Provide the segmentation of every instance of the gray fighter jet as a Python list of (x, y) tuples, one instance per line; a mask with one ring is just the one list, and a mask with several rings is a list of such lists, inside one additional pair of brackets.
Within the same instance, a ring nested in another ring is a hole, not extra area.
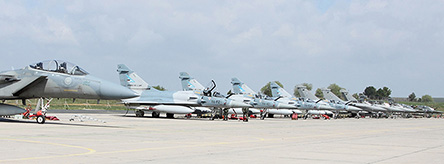
[(295, 104), (300, 110), (305, 110), (305, 111), (307, 115), (305, 116), (312, 115), (323, 115), (321, 114), (333, 115), (333, 112), (330, 111), (338, 111), (341, 109), (337, 109), (323, 103), (318, 103), (314, 101), (308, 100), (304, 100), (300, 98), (297, 98), (293, 96), (284, 89), (274, 82), (273, 81), (270, 85), (270, 87), (272, 92), (272, 96), (278, 98), (278, 102), (279, 101), (283, 103), (287, 102), (291, 104)]
[(369, 112), (374, 113), (384, 112), (385, 114), (387, 111), (387, 109), (380, 107), (377, 106), (370, 103), (363, 101), (365, 102), (360, 102), (351, 95), (345, 90), (341, 90), (341, 92), (345, 98), (347, 102), (345, 102), (345, 103), (362, 109)]
[[(414, 114), (422, 113), (425, 115), (427, 114), (419, 110), (415, 109), (407, 105), (395, 103), (393, 102), (389, 104), (390, 103), (382, 102), (376, 102), (371, 105), (374, 106), (380, 107), (386, 109), (389, 116), (393, 116), (395, 114), (401, 114), (401, 116), (406, 117), (411, 117), (413, 113)], [(340, 91), (347, 101), (352, 102), (354, 102), (351, 104), (356, 104), (356, 106), (359, 105), (358, 100), (356, 99), (351, 95), (350, 95), (348, 91), (344, 89), (343, 89)], [(371, 104), (372, 103), (366, 102), (362, 102), (366, 104), (362, 105), (361, 103), (361, 106), (363, 106)]]
[[(246, 105), (249, 107), (252, 107), (250, 98), (247, 98), (241, 95), (228, 95), (230, 96), (225, 97), (231, 101), (235, 101), (241, 104), (243, 104), (243, 106), (231, 107), (221, 106), (222, 109), (217, 109), (212, 111), (214, 116), (218, 111), (216, 110), (223, 110), (223, 115), (227, 116), (227, 114), (238, 114), (243, 113), (242, 108), (248, 107)], [(208, 91), (210, 87), (205, 88), (202, 84), (192, 77), (186, 72), (181, 72), (179, 77), (181, 80), (183, 90), (188, 91), (194, 91), (196, 94), (203, 95)], [(250, 114), (260, 114), (260, 110), (252, 108), (248, 108)], [(213, 96), (220, 96), (224, 97), (223, 95), (215, 91)], [(226, 119), (226, 117), (223, 118)]]
[(359, 113), (364, 113), (366, 110), (368, 113), (369, 109), (371, 112), (385, 111), (383, 110), (386, 109), (381, 106), (379, 106), (373, 105), (368, 107), (368, 109), (362, 108), (360, 108), (355, 105), (345, 102), (334, 94), (330, 89), (326, 88), (321, 88), (321, 90), (323, 93), (325, 99), (328, 100), (331, 105), (336, 107), (337, 108), (342, 108), (349, 112), (350, 112), (357, 115), (357, 117), (359, 117)]
[(417, 109), (421, 112), (424, 113), (424, 116), (430, 118), (433, 114), (437, 114), (442, 115), (443, 113), (442, 111), (438, 111), (433, 108), (432, 108), (428, 106), (420, 105), (415, 108)]
[(188, 114), (196, 112), (196, 107), (236, 107), (238, 106), (249, 107), (249, 105), (232, 101), (225, 98), (215, 97), (211, 97), (207, 95), (202, 96), (191, 91), (159, 91), (152, 87), (126, 66), (120, 63), (118, 70), (121, 85), (130, 89), (139, 94), (139, 96), (134, 98), (121, 100), (126, 104), (128, 108), (136, 110), (136, 116), (141, 117), (144, 115), (144, 111), (148, 111), (152, 112), (152, 117), (159, 117), (161, 113), (166, 113), (168, 118), (173, 118), (175, 114)]
[[(92, 76), (86, 71), (80, 67), (71, 63), (59, 60), (49, 60), (47, 61), (39, 62), (18, 70), (4, 71), (0, 73), (0, 100), (12, 100), (21, 99), (24, 105), (26, 104), (26, 99), (41, 98), (70, 98), (93, 99), (116, 99), (129, 98), (137, 96), (135, 93), (128, 89), (113, 83)], [(1, 103), (0, 106), (0, 115), (3, 116), (25, 113), (25, 110), (16, 106), (13, 106)], [(38, 123), (44, 123), (45, 119), (44, 114), (36, 118)]]
[(339, 111), (344, 111), (351, 112), (362, 111), (361, 109), (353, 107), (351, 107), (346, 104), (344, 105), (330, 102), (330, 101), (325, 102), (327, 101), (322, 100), (317, 97), (311, 92), (308, 90), (307, 90), (305, 86), (298, 86), (296, 87), (299, 93), (305, 100), (306, 101), (314, 101), (322, 106), (328, 106), (334, 109), (333, 111), (335, 111), (336, 115), (337, 115)]
[(251, 98), (253, 107), (259, 109), (263, 109), (264, 112), (261, 115), (261, 119), (263, 119), (267, 113), (269, 117), (273, 117), (275, 114), (282, 115), (290, 115), (294, 113), (301, 114), (303, 113), (299, 110), (297, 110), (297, 106), (293, 104), (281, 103), (279, 101), (273, 100), (268, 100), (259, 95), (245, 84), (242, 82), (237, 78), (232, 78), (231, 82), (233, 87), (232, 92), (238, 95), (242, 95), (244, 97)]

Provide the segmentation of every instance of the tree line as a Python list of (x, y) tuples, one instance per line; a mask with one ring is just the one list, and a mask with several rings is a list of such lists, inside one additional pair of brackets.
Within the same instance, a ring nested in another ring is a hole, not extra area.
[[(352, 95), (357, 99), (362, 99), (383, 100), (390, 100), (392, 91), (391, 89), (385, 86), (381, 88), (376, 89), (374, 86), (367, 86), (362, 93), (356, 93)], [(408, 96), (408, 100), (410, 101), (423, 102), (433, 102), (433, 98), (429, 95), (425, 95), (420, 98), (416, 97), (415, 93), (413, 93)], [(341, 92), (342, 89), (345, 89), (334, 83), (330, 84), (327, 88), (331, 90), (331, 92), (343, 100), (345, 100), (345, 98)], [(297, 89), (298, 86), (305, 86), (307, 90), (311, 91), (313, 89), (313, 85), (309, 83), (303, 83), (295, 86), (293, 90), (293, 95), (296, 97), (301, 97)], [(262, 93), (268, 96), (272, 97), (271, 92), (270, 83), (272, 82), (268, 82), (265, 86), (261, 88), (261, 93)], [(321, 99), (324, 99), (324, 96), (322, 92), (321, 88), (317, 88), (315, 92), (315, 96)], [(275, 81), (278, 85), (284, 88), (283, 86), (279, 81)]]
[[(373, 86), (367, 86), (362, 93), (356, 93), (352, 95), (357, 99), (363, 99), (384, 100), (388, 100), (391, 98), (390, 96), (392, 92), (388, 87), (379, 88), (377, 89)], [(413, 92), (408, 96), (408, 100), (414, 102), (432, 102), (434, 101), (432, 97), (433, 96), (427, 95), (427, 94), (421, 97), (417, 98), (414, 92)], [(333, 93), (341, 99), (345, 101), (345, 97), (341, 94), (340, 90), (344, 89), (346, 89), (341, 87), (335, 83), (331, 84), (327, 87), (327, 88), (331, 90), (332, 94)], [(309, 83), (303, 83), (295, 86), (293, 90), (293, 95), (296, 97), (301, 97), (297, 89), (298, 86), (305, 86), (307, 90), (311, 91), (313, 89), (313, 85)], [(269, 82), (259, 90), (261, 93), (270, 97), (272, 97), (272, 94), (270, 86), (271, 82)], [(324, 99), (324, 96), (322, 92), (321, 88), (317, 88), (315, 92), (315, 96), (321, 99)], [(153, 86), (153, 88), (163, 91), (167, 89), (159, 85), (156, 86)], [(278, 81), (273, 81), (276, 82), (280, 87), (284, 88), (284, 86)], [(231, 89), (228, 93), (228, 94), (231, 93)]]

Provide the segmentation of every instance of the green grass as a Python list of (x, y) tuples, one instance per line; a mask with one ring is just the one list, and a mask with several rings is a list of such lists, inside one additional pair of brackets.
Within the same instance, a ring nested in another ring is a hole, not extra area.
[[(72, 99), (53, 99), (50, 104), (50, 109), (92, 109), (115, 110), (127, 110), (125, 106), (121, 104), (119, 100), (102, 100), (98, 103), (97, 104), (97, 100), (77, 99), (74, 103)], [(400, 103), (410, 105), (424, 105), (429, 106), (437, 110), (444, 111), (444, 102), (436, 103), (438, 102), (398, 102)], [(21, 100), (7, 100), (5, 103), (18, 106), (23, 108), (27, 107), (23, 105), (22, 104)], [(37, 99), (30, 99), (26, 101), (29, 106), (30, 104), (33, 110), (36, 106)]]
[(435, 102), (398, 102), (400, 103), (413, 106), (416, 105), (423, 105), (431, 107), (435, 109), (435, 110), (444, 111), (444, 103), (442, 102), (439, 103)]
[[(73, 99), (53, 99), (50, 104), (50, 108), (48, 109), (94, 109), (115, 110), (126, 110), (126, 107), (122, 104), (121, 104), (119, 100), (102, 100), (98, 103), (97, 104), (97, 100), (77, 99), (73, 103)], [(37, 99), (30, 99), (26, 101), (27, 105), (28, 106), (23, 105), (21, 100), (7, 100), (5, 103), (18, 106), (24, 108), (25, 108), (29, 106), (33, 109), (35, 109), (37, 101)]]

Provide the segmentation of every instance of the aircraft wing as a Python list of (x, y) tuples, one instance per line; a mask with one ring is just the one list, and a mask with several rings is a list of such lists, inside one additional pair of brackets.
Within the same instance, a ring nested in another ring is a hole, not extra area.
[(47, 76), (41, 76), (27, 77), (20, 79), (15, 78), (7, 80), (12, 77), (8, 75), (0, 75), (0, 77), (2, 81), (0, 84), (0, 97), (5, 98), (13, 98), (20, 95), (22, 93), (42, 82), (46, 81), (47, 80)]

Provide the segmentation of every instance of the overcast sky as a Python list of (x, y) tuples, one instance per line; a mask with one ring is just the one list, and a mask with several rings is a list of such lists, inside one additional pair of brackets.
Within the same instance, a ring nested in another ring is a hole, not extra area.
[(300, 1), (296, 0), (222, 1), (195, 0), (159, 1), (108, 1), (77, 1), (6, 1), (0, 0), (0, 70), (9, 70), (13, 68), (21, 68), (29, 64), (48, 59), (59, 59), (76, 63), (95, 76), (118, 83), (116, 64), (126, 64), (152, 85), (161, 85), (170, 90), (180, 90), (179, 72), (187, 71), (205, 86), (212, 78), (217, 81), (219, 91), (226, 93), (231, 87), (231, 77), (237, 77), (252, 88), (257, 91), (269, 81), (280, 81), (288, 91), (292, 92), (295, 85), (302, 83), (312, 83), (314, 88), (326, 87), (333, 83), (348, 89), (352, 93), (362, 92), (366, 87), (371, 85), (377, 88), (388, 87), (392, 90), (392, 96), (406, 97), (414, 91), (418, 97), (428, 93), (434, 97), (444, 97), (444, 0), (420, 1), (416, 0), (384, 1), (375, 0), (367, 1), (346, 1), (314, 0)]

